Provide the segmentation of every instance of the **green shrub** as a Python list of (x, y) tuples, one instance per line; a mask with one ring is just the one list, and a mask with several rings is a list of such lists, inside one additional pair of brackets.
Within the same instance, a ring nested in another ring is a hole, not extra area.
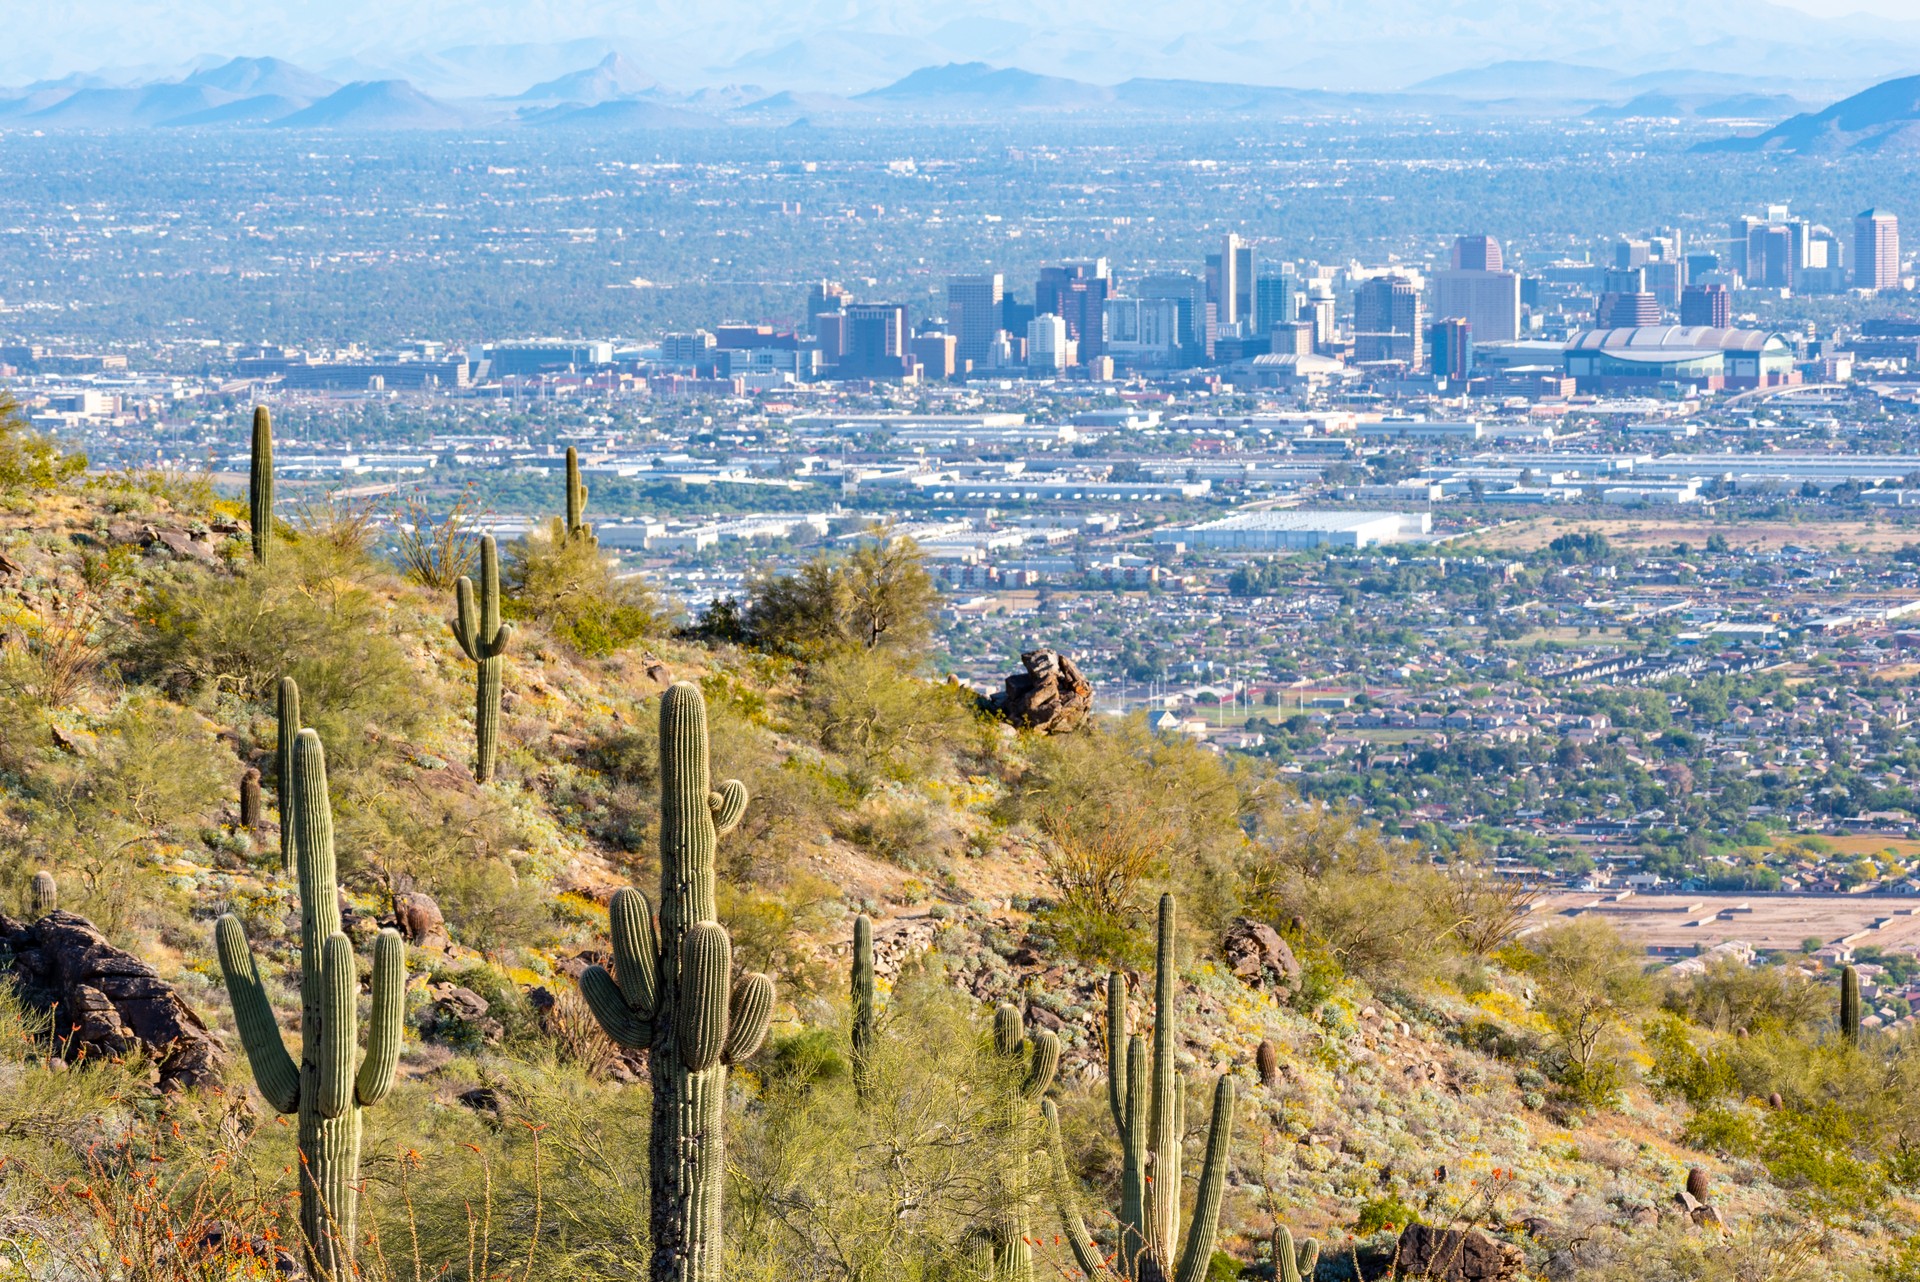
[(1418, 1212), (1394, 1192), (1365, 1202), (1359, 1210), (1353, 1232), (1358, 1236), (1364, 1236), (1384, 1230), (1399, 1230), (1420, 1220)]
[(84, 472), (88, 462), (85, 455), (64, 453), (55, 441), (30, 430), (17, 402), (8, 394), (0, 391), (0, 497), (10, 501), (55, 489)]
[(658, 599), (645, 582), (636, 576), (622, 577), (593, 541), (566, 538), (563, 523), (557, 520), (545, 531), (535, 531), (507, 547), (502, 572), (505, 599), (502, 609), (507, 618), (537, 622), (582, 655), (602, 658), (666, 630)]

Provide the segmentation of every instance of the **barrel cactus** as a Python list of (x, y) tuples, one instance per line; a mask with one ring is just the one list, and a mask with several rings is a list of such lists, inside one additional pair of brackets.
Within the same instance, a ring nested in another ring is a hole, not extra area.
[(380, 932), (373, 954), (372, 1007), (364, 1055), (355, 1071), (358, 978), (353, 946), (341, 927), (331, 815), (323, 748), (315, 730), (300, 730), (294, 750), (293, 783), (297, 796), (291, 842), (301, 898), (301, 1056), (297, 1066), (286, 1048), (260, 973), (239, 921), (229, 913), (216, 923), (216, 944), (238, 1030), (261, 1094), (281, 1114), (297, 1114), (300, 1164), (300, 1217), (310, 1278), (342, 1279), (354, 1276), (362, 1109), (380, 1101), (392, 1087), (401, 1044), (405, 978), (403, 940), (391, 929)]
[(566, 496), (565, 537), (570, 541), (582, 541), (593, 546), (598, 545), (590, 527), (584, 521), (588, 492), (581, 476), (576, 448), (569, 446), (566, 452)]
[(724, 1108), (728, 1068), (754, 1056), (767, 1034), (774, 996), (773, 983), (763, 974), (732, 974), (730, 937), (715, 917), (715, 857), (717, 841), (739, 822), (748, 800), (745, 787), (735, 779), (710, 788), (706, 707), (698, 687), (682, 681), (667, 689), (661, 704), (661, 857), (658, 923), (644, 894), (629, 887), (615, 893), (611, 906), (613, 972), (593, 966), (579, 980), (583, 997), (608, 1036), (624, 1047), (650, 1050), (653, 1129), (649, 1151), (651, 1246), (652, 1282), (719, 1282), (723, 1267)]
[(257, 406), (253, 414), (249, 486), (249, 510), (252, 551), (256, 563), (266, 565), (273, 534), (274, 483), (271, 421), (267, 407)]
[(1169, 894), (1160, 900), (1157, 928), (1155, 1006), (1151, 1053), (1145, 1039), (1129, 1032), (1128, 985), (1124, 974), (1113, 972), (1108, 985), (1108, 1098), (1123, 1152), (1117, 1252), (1109, 1258), (1095, 1246), (1072, 1200), (1053, 1102), (1043, 1103), (1061, 1217), (1077, 1264), (1090, 1280), (1143, 1282), (1202, 1282), (1207, 1273), (1215, 1244), (1230, 1149), (1235, 1099), (1234, 1079), (1224, 1073), (1216, 1080), (1208, 1136), (1196, 1201), (1183, 1239), (1180, 1231), (1181, 1139), (1184, 1128), (1184, 1086), (1173, 1069), (1179, 1023), (1174, 953), (1175, 901)]
[(481, 581), (476, 608), (475, 587), (470, 577), (462, 575), (456, 585), (457, 614), (452, 628), (463, 653), (476, 665), (475, 776), (481, 782), (491, 781), (496, 766), (504, 653), (512, 640), (513, 625), (501, 622), (498, 556), (495, 539), (490, 534), (481, 540)]
[(30, 903), (32, 915), (35, 920), (45, 917), (58, 909), (58, 886), (54, 875), (49, 871), (43, 869), (36, 872), (31, 880)]

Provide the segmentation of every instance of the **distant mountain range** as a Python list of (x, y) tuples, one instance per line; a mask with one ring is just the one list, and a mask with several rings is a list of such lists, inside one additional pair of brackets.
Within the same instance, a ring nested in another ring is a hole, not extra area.
[(1798, 114), (1758, 134), (1702, 144), (1701, 150), (1738, 151), (1776, 151), (1812, 155), (1848, 153), (1878, 153), (1902, 155), (1920, 154), (1920, 76), (1909, 76), (1883, 82), (1816, 112)]
[[(1355, 113), (1454, 116), (1524, 113), (1619, 119), (1642, 117), (1759, 122), (1782, 120), (1809, 103), (1753, 77), (1680, 69), (1626, 76), (1599, 66), (1547, 61), (1508, 62), (1437, 76), (1396, 92), (1358, 92), (1142, 76), (1107, 84), (975, 61), (924, 66), (878, 88), (849, 95), (790, 89), (772, 92), (748, 84), (677, 92), (616, 49), (587, 66), (546, 78), (512, 95), (443, 97), (430, 94), (405, 78), (372, 76), (343, 83), (275, 57), (244, 57), (212, 62), (174, 79), (114, 85), (79, 76), (0, 92), (0, 128), (124, 130), (139, 128), (354, 130), (437, 130), (518, 125), (607, 130), (673, 130), (869, 119), (998, 119), (1017, 114), (1126, 115), (1157, 118), (1306, 116)], [(1917, 79), (1888, 82), (1817, 114), (1796, 116), (1767, 133), (1725, 144), (1797, 150), (1885, 144), (1868, 120), (1915, 120)]]

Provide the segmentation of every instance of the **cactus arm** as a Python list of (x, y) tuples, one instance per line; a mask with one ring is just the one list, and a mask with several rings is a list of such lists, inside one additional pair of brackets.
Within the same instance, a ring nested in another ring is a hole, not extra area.
[(216, 929), (217, 951), (242, 1042), (262, 1096), (278, 1113), (291, 1114), (299, 1108), (300, 1082), (298, 1069), (287, 1051), (240, 921), (229, 913), (220, 917)]
[(1295, 1254), (1295, 1265), (1298, 1273), (1305, 1282), (1310, 1282), (1315, 1277), (1320, 1254), (1320, 1245), (1317, 1239), (1309, 1238), (1301, 1243)]
[(644, 1049), (651, 1045), (653, 1038), (653, 1021), (636, 1012), (628, 1005), (618, 984), (602, 967), (594, 966), (583, 973), (579, 982), (582, 997), (604, 1031), (616, 1044), (629, 1049)]
[(730, 941), (724, 929), (711, 920), (694, 923), (687, 931), (682, 948), (681, 973), (681, 998), (678, 1004), (676, 1034), (682, 1065), (690, 1072), (699, 1073), (718, 1065), (727, 1039), (731, 971)]
[(1848, 965), (1841, 972), (1840, 1021), (1841, 1032), (1847, 1042), (1857, 1045), (1860, 1039), (1862, 1014), (1861, 995), (1858, 972), (1855, 967)]
[(341, 1117), (353, 1106), (354, 1084), (353, 1058), (357, 1039), (357, 975), (351, 941), (339, 930), (328, 937), (322, 949), (323, 1014), (320, 1035), (317, 1110), (322, 1118), (333, 1119)]
[(451, 626), (455, 638), (469, 661), (479, 662), (484, 656), (477, 625), (473, 585), (470, 578), (463, 575), (456, 581), (456, 617)]
[(293, 838), (297, 792), (294, 785), (294, 748), (301, 726), (300, 691), (293, 677), (283, 676), (279, 683), (276, 702), (277, 733), (276, 748), (276, 795), (280, 812), (280, 839), (283, 873), (294, 874)]
[(1130, 1087), (1127, 1096), (1124, 1124), (1121, 1130), (1123, 1155), (1120, 1220), (1120, 1238), (1123, 1267), (1131, 1271), (1132, 1265), (1147, 1249), (1147, 1128), (1146, 1115), (1147, 1049), (1145, 1039), (1136, 1035), (1129, 1038), (1125, 1059)]
[(1235, 1092), (1232, 1078), (1224, 1073), (1216, 1082), (1212, 1115), (1206, 1152), (1191, 1222), (1174, 1282), (1204, 1282), (1211, 1260), (1216, 1240), (1232, 1135)]
[(659, 947), (651, 906), (643, 893), (631, 888), (623, 888), (615, 893), (610, 905), (611, 932), (616, 978), (626, 1005), (642, 1019), (650, 1018), (657, 1005)]
[(875, 977), (872, 925), (870, 918), (863, 913), (855, 919), (851, 980), (851, 1015), (852, 1071), (857, 1093), (864, 1093), (868, 1084), (873, 1046), (876, 1032)]
[(374, 949), (372, 983), (373, 1004), (368, 1029), (366, 1050), (355, 1084), (355, 1100), (362, 1107), (378, 1103), (388, 1092), (394, 1083), (404, 1029), (405, 944), (396, 931), (385, 928), (377, 937)]
[(484, 648), (484, 657), (491, 657), (495, 653), (494, 644), (501, 627), (498, 554), (497, 543), (492, 535), (482, 537), (480, 552), (481, 568), (478, 638)]
[(1017, 1008), (1009, 1003), (1002, 1003), (996, 1007), (994, 1015), (993, 1036), (996, 1052), (1003, 1057), (1018, 1057), (1025, 1038), (1023, 1020)]
[(1051, 1088), (1057, 1072), (1061, 1050), (1058, 1037), (1052, 1031), (1042, 1030), (1030, 1037), (1031, 1056), (1027, 1074), (1020, 1087), (1021, 1096), (1030, 1102), (1041, 1097)]
[(730, 779), (722, 783), (719, 789), (709, 795), (708, 804), (712, 814), (716, 836), (724, 836), (736, 826), (743, 814), (749, 798), (747, 790), (740, 781)]
[(1080, 1212), (1073, 1203), (1056, 1108), (1052, 1100), (1045, 1100), (1041, 1103), (1046, 1127), (1046, 1140), (1050, 1155), (1055, 1201), (1073, 1256), (1081, 1271), (1093, 1282), (1120, 1282), (1093, 1242)]
[(736, 1065), (751, 1059), (763, 1044), (770, 1025), (774, 995), (774, 988), (770, 978), (764, 974), (748, 973), (735, 982), (729, 1001), (730, 1012), (727, 1037), (721, 1055), (722, 1063)]
[(1302, 1282), (1296, 1251), (1290, 1231), (1285, 1225), (1275, 1226), (1272, 1241), (1272, 1250), (1276, 1282)]
[(1127, 1124), (1128, 1094), (1127, 1049), (1129, 1042), (1128, 1014), (1127, 1010), (1128, 990), (1126, 977), (1117, 971), (1110, 974), (1108, 984), (1107, 1046), (1109, 1102), (1116, 1130), (1121, 1134), (1124, 1146)]

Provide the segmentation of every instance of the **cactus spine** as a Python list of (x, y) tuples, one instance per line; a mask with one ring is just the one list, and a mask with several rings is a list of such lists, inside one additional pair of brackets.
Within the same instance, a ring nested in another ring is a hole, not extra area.
[(1216, 1240), (1232, 1132), (1236, 1088), (1226, 1073), (1216, 1080), (1206, 1151), (1192, 1217), (1176, 1261), (1174, 1253), (1180, 1242), (1181, 1139), (1184, 1119), (1184, 1088), (1173, 1069), (1179, 1020), (1174, 970), (1175, 903), (1171, 895), (1161, 896), (1157, 928), (1155, 1006), (1150, 1077), (1148, 1044), (1129, 1030), (1127, 981), (1121, 972), (1110, 975), (1108, 990), (1109, 1105), (1120, 1137), (1123, 1157), (1118, 1252), (1113, 1267), (1095, 1246), (1071, 1200), (1055, 1111), (1050, 1101), (1045, 1104), (1060, 1212), (1076, 1261), (1089, 1278), (1107, 1282), (1130, 1278), (1134, 1282), (1203, 1282)]
[(453, 626), (455, 636), (466, 657), (476, 665), (475, 776), (482, 783), (492, 780), (496, 762), (504, 654), (512, 638), (513, 625), (501, 622), (498, 557), (495, 539), (490, 534), (481, 540), (481, 585), (476, 609), (475, 588), (470, 578), (462, 575), (456, 585), (457, 616)]
[(249, 497), (250, 523), (253, 557), (257, 564), (266, 565), (273, 532), (274, 485), (271, 422), (269, 412), (265, 406), (257, 406), (254, 411), (252, 429)]
[(56, 880), (51, 872), (46, 870), (39, 870), (34, 874), (31, 884), (30, 902), (32, 915), (36, 921), (58, 910), (58, 888)]
[(584, 522), (588, 491), (581, 478), (576, 447), (568, 446), (566, 453), (566, 501), (565, 534), (568, 541), (579, 540), (597, 547), (597, 541), (591, 530)]
[(241, 776), (239, 791), (239, 826), (250, 832), (258, 828), (262, 818), (261, 779), (259, 769), (250, 767)]
[(731, 975), (730, 939), (715, 917), (715, 855), (717, 840), (737, 824), (748, 801), (745, 787), (734, 779), (710, 789), (706, 709), (699, 688), (683, 681), (670, 687), (661, 700), (661, 863), (658, 925), (643, 893), (628, 887), (616, 892), (610, 908), (614, 971), (593, 967), (580, 977), (583, 997), (608, 1035), (624, 1047), (649, 1049), (653, 1096), (649, 1151), (652, 1282), (719, 1282), (723, 1269), (724, 1105), (728, 1067), (743, 1062), (757, 1052), (769, 1027), (774, 993), (771, 980), (762, 974)]
[(294, 789), (299, 795), (292, 838), (302, 906), (301, 1057), (297, 1067), (282, 1040), (262, 978), (239, 921), (229, 913), (218, 920), (216, 944), (240, 1035), (262, 1096), (280, 1113), (298, 1113), (301, 1218), (309, 1277), (336, 1282), (356, 1275), (353, 1259), (357, 1218), (361, 1110), (384, 1097), (393, 1084), (401, 1042), (405, 976), (403, 942), (394, 930), (382, 930), (374, 948), (371, 1015), (365, 1054), (355, 1072), (358, 979), (352, 944), (341, 929), (330, 806), (322, 745), (315, 730), (301, 730), (294, 751)]
[(1850, 1043), (1856, 1045), (1860, 1042), (1862, 1010), (1859, 976), (1855, 967), (1848, 965), (1841, 970), (1839, 1021), (1842, 1035)]
[(857, 1094), (864, 1097), (870, 1083), (872, 1050), (876, 1033), (875, 974), (871, 919), (862, 913), (855, 922), (851, 976), (851, 1015), (852, 1073)]
[(281, 677), (277, 694), (276, 789), (280, 815), (280, 841), (283, 873), (294, 873), (292, 838), (296, 800), (294, 757), (296, 741), (301, 729), (300, 690), (292, 677)]
[(1009, 1078), (1003, 1126), (1015, 1145), (1015, 1169), (1000, 1190), (1002, 1204), (996, 1208), (988, 1228), (992, 1251), (992, 1277), (998, 1282), (1030, 1282), (1033, 1275), (1032, 1256), (1026, 1210), (1028, 1191), (1026, 1147), (1029, 1106), (1047, 1092), (1054, 1081), (1060, 1057), (1060, 1044), (1054, 1033), (1043, 1030), (1028, 1038), (1019, 1009), (1009, 1004), (1000, 1004), (995, 1013), (993, 1036), (995, 1052), (1009, 1063)]

